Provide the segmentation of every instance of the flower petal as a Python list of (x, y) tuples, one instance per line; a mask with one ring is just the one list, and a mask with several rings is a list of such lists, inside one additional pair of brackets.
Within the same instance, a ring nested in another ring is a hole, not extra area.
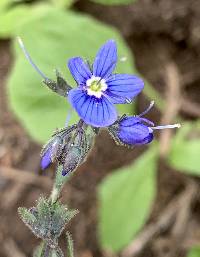
[(137, 123), (133, 125), (128, 127), (129, 126), (125, 126), (125, 128), (122, 124), (119, 129), (118, 135), (121, 141), (125, 143), (125, 144), (134, 145), (140, 144), (144, 144), (148, 143), (153, 140), (153, 134), (150, 132), (148, 127), (140, 123)]
[(117, 61), (117, 49), (116, 44), (114, 40), (110, 40), (106, 42), (99, 50), (94, 61), (93, 68), (93, 75), (98, 77), (105, 78), (109, 76), (115, 68)]
[(82, 58), (78, 57), (73, 57), (75, 58), (71, 58), (68, 62), (68, 67), (72, 75), (76, 81), (79, 85), (85, 85), (87, 79), (89, 79), (92, 75), (92, 74), (89, 68), (85, 62), (84, 62)]
[(104, 96), (100, 98), (95, 98), (97, 97), (87, 95), (83, 90), (79, 89), (73, 89), (69, 92), (68, 99), (69, 101), (80, 117), (80, 118), (84, 120), (84, 122), (95, 127), (104, 127), (108, 126), (112, 124), (116, 121), (117, 117), (117, 113), (115, 108), (113, 104)]
[(141, 118), (136, 116), (126, 116), (125, 119), (124, 117), (120, 123), (121, 127), (131, 127), (138, 123), (141, 123)]
[(141, 92), (144, 87), (144, 83), (143, 80), (136, 76), (125, 74), (114, 74), (116, 75), (112, 75), (106, 82), (108, 86), (107, 93), (112, 100), (113, 103), (116, 104), (130, 103), (130, 102), (132, 99), (133, 98)]
[(43, 155), (41, 159), (41, 164), (40, 162), (41, 166), (41, 167), (44, 171), (44, 169), (48, 168), (52, 161), (51, 160), (51, 148), (47, 150)]
[(141, 144), (147, 144), (151, 142), (154, 138), (154, 136), (152, 132), (150, 132), (148, 136), (145, 138)]

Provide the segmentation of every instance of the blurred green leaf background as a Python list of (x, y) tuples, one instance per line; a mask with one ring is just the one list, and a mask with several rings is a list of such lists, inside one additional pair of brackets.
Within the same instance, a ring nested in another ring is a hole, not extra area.
[[(45, 143), (57, 127), (63, 127), (68, 112), (70, 108), (67, 99), (62, 98), (51, 92), (41, 82), (41, 78), (33, 69), (24, 56), (16, 40), (17, 35), (21, 37), (34, 61), (47, 76), (51, 78), (55, 77), (54, 69), (59, 69), (70, 85), (76, 86), (67, 68), (67, 60), (74, 56), (80, 56), (92, 62), (99, 47), (108, 39), (115, 39), (117, 43), (120, 57), (126, 57), (128, 61), (118, 63), (117, 72), (138, 74), (138, 72), (134, 64), (134, 57), (122, 36), (115, 28), (102, 23), (91, 17), (71, 10), (72, 0), (61, 0), (41, 1), (34, 3), (26, 4), (21, 1), (12, 1), (0, 0), (0, 24), (6, 24), (6, 26), (0, 26), (0, 35), (1, 39), (12, 38), (12, 51), (14, 58), (13, 66), (8, 81), (8, 94), (11, 108), (32, 138), (39, 143)], [(148, 150), (136, 161), (132, 164), (116, 171), (104, 179), (98, 189), (99, 201), (99, 239), (103, 248), (118, 252), (131, 242), (147, 221), (156, 195), (156, 177), (159, 153), (158, 148), (158, 143), (149, 146)], [(181, 172), (195, 176), (200, 176), (200, 154), (199, 122), (195, 123), (180, 121), (183, 127), (174, 135), (167, 161), (169, 166)], [(161, 111), (165, 106), (163, 100), (151, 85), (147, 81), (144, 93), (149, 97), (156, 101)], [(112, 0), (108, 1), (102, 0), (94, 0), (94, 2), (102, 4), (127, 4), (134, 1)], [(119, 106), (119, 112), (124, 113), (135, 114), (133, 105)], [(194, 250), (187, 256), (192, 257), (200, 256), (199, 250)], [(74, 112), (70, 122), (75, 123), (78, 118)], [(191, 130), (194, 138), (189, 137)]]

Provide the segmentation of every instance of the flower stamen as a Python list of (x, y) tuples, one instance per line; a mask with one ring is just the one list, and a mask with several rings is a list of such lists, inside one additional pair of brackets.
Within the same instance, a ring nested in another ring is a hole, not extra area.
[(86, 86), (87, 94), (93, 96), (98, 97), (96, 98), (101, 98), (101, 97), (103, 93), (107, 88), (107, 85), (105, 79), (104, 79), (100, 77), (98, 77), (92, 76), (91, 78), (86, 81)]
[(151, 128), (151, 129), (156, 130), (168, 129), (179, 128), (181, 127), (181, 124), (179, 123), (175, 124), (169, 125), (163, 125), (152, 127)]

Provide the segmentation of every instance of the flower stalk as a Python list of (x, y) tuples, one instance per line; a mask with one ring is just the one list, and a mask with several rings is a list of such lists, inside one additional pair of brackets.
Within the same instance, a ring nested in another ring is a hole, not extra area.
[(52, 204), (56, 202), (59, 198), (62, 190), (66, 182), (68, 181), (69, 177), (70, 176), (63, 176), (62, 173), (62, 167), (60, 166), (57, 168), (56, 175), (54, 182), (52, 191), (50, 196), (50, 200)]

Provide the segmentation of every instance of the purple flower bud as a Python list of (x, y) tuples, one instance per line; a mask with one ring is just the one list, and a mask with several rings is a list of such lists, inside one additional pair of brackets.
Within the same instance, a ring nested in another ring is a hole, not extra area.
[(48, 149), (44, 154), (41, 159), (41, 167), (43, 170), (47, 168), (48, 168), (52, 161), (51, 160), (51, 149)]
[(86, 158), (88, 153), (91, 148), (94, 135), (94, 131), (91, 135), (86, 133), (85, 129), (88, 128), (83, 126), (83, 122), (79, 120), (79, 123), (70, 127), (65, 128), (60, 130), (54, 134), (52, 139), (45, 145), (41, 154), (41, 165), (42, 169), (46, 169), (50, 164), (52, 162), (56, 161), (58, 165), (62, 166), (63, 172), (62, 171), (63, 176), (64, 176), (74, 171)]
[(153, 139), (153, 130), (146, 125), (142, 123), (143, 121), (141, 118), (137, 117), (125, 117), (119, 124), (118, 136), (120, 140), (121, 141), (126, 144), (131, 145), (146, 144), (150, 143)]
[(43, 170), (49, 167), (50, 164), (58, 157), (60, 148), (62, 143), (62, 139), (58, 136), (58, 137), (56, 136), (48, 143), (47, 144), (43, 149), (42, 153), (41, 154), (41, 167)]
[(67, 147), (71, 137), (71, 135), (76, 127), (74, 124), (73, 126), (62, 129), (53, 135), (53, 137), (44, 147), (41, 154), (41, 168), (44, 169), (48, 168), (50, 164), (56, 160), (62, 159), (63, 148)]
[(88, 135), (87, 136), (84, 130), (80, 130), (77, 135), (73, 143), (74, 144), (71, 144), (67, 154), (65, 154), (62, 163), (63, 161), (63, 168), (62, 175), (64, 176), (71, 173), (72, 172), (80, 165), (84, 162), (92, 146), (93, 138)]
[(154, 126), (153, 122), (143, 117), (152, 107), (154, 103), (155, 102), (151, 102), (149, 107), (142, 113), (140, 115), (134, 116), (123, 116), (114, 124), (108, 128), (109, 131), (112, 136), (117, 143), (120, 144), (130, 146), (146, 144), (150, 143), (153, 139), (154, 138), (153, 131), (153, 130), (157, 130), (171, 128), (179, 128), (180, 124), (167, 125), (163, 126)]
[(81, 149), (75, 146), (72, 146), (70, 149), (70, 150), (66, 156), (63, 163), (63, 168), (62, 175), (64, 176), (70, 173), (75, 170), (78, 166), (78, 165), (82, 163), (80, 161), (82, 154), (82, 153)]

